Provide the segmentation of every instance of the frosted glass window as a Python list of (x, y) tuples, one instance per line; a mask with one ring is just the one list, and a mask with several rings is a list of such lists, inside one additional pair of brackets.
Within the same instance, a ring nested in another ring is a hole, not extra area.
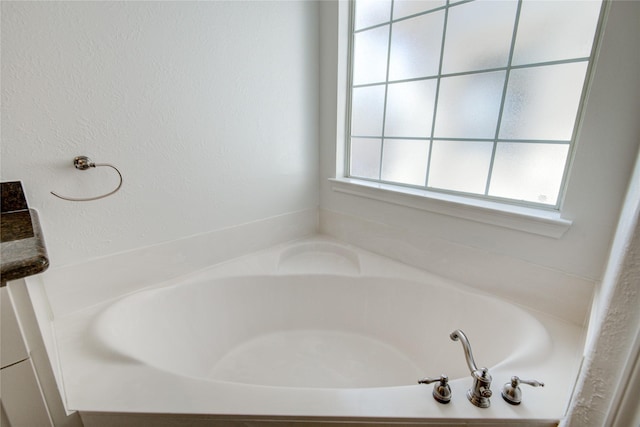
[(442, 70), (443, 74), (502, 67), (507, 66), (517, 7), (517, 1), (510, 0), (508, 1), (478, 1), (459, 5), (450, 9), (448, 19)]
[(356, 2), (355, 9), (355, 17), (354, 21), (356, 30), (387, 22), (390, 20), (391, 6), (391, 0), (360, 0)]
[(429, 187), (478, 194), (483, 194), (486, 186), (493, 148), (493, 142), (469, 141), (434, 141), (431, 156), (431, 164), (429, 174)]
[(587, 66), (587, 62), (580, 62), (549, 66), (519, 69), (512, 70), (510, 75), (500, 132), (500, 138), (505, 139), (570, 140), (572, 135), (582, 92)]
[(354, 88), (352, 95), (351, 134), (355, 136), (382, 136), (382, 130), (384, 107), (385, 86), (366, 86), (368, 87)]
[(424, 80), (414, 82), (390, 84), (388, 88), (385, 123), (385, 136), (398, 137), (398, 136), (413, 137), (430, 137), (431, 131), (436, 90), (436, 80)]
[(524, 1), (521, 10), (513, 59), (513, 65), (586, 57), (590, 56), (601, 5), (601, 1), (584, 0), (582, 1)]
[(475, 74), (444, 78), (441, 80), (436, 119), (435, 131), (434, 136), (439, 137), (468, 138), (494, 138), (496, 131), (506, 72), (505, 71)]
[(389, 81), (438, 75), (444, 23), (444, 10), (432, 13), (423, 15), (398, 22), (393, 25), (389, 69)]
[(499, 143), (496, 150), (492, 177), (490, 185), (489, 194), (494, 196), (554, 205), (556, 205), (569, 148), (569, 144), (541, 144), (519, 143)]
[(381, 180), (414, 185), (424, 186), (425, 182), (429, 148), (429, 141), (423, 140), (407, 140), (385, 139), (383, 149), (382, 175)]
[(395, 0), (393, 4), (393, 17), (396, 19), (416, 14), (435, 9), (446, 5), (446, 0)]
[(389, 25), (380, 27), (355, 34), (353, 58), (353, 84), (357, 85), (371, 83), (383, 82), (386, 80), (387, 62), (387, 56), (389, 32)]
[(595, 0), (353, 0), (356, 4), (352, 37), (348, 148), (350, 176), (446, 192), (470, 194), (519, 204), (559, 208), (565, 173), (579, 117), (603, 1)]
[(369, 138), (352, 138), (351, 141), (350, 165), (351, 175), (363, 178), (379, 179), (380, 175), (381, 140)]

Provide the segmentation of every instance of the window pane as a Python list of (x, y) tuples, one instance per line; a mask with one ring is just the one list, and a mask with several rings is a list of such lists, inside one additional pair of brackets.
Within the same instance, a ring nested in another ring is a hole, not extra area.
[(521, 10), (513, 60), (514, 65), (583, 57), (590, 56), (593, 41), (601, 5), (600, 1), (587, 0), (579, 1), (528, 1), (524, 0)]
[(495, 138), (497, 123), (504, 86), (505, 71), (442, 78), (441, 82), (436, 116), (435, 137), (470, 138)]
[(434, 141), (432, 149), (428, 183), (429, 187), (480, 194), (484, 194), (486, 185), (493, 147), (493, 142), (467, 141)]
[(408, 184), (424, 186), (426, 175), (426, 168), (428, 159), (429, 141), (423, 140), (405, 140), (385, 139), (383, 149), (382, 176), (382, 180)]
[(423, 12), (444, 6), (447, 2), (444, 0), (395, 0), (394, 3), (393, 18), (395, 19)]
[(436, 87), (436, 80), (426, 80), (406, 83), (389, 84), (388, 88), (385, 127), (385, 136), (427, 137), (431, 135), (431, 131)]
[(517, 1), (511, 0), (507, 1), (478, 1), (459, 5), (449, 9), (442, 70), (443, 74), (501, 67), (507, 66), (517, 6)]
[(370, 30), (364, 31), (355, 35), (354, 46), (354, 58), (353, 81), (353, 85), (382, 82), (386, 81), (387, 51), (389, 32), (389, 24), (385, 26)]
[(500, 133), (502, 139), (571, 140), (572, 134), (579, 105), (587, 66), (586, 62), (565, 64), (512, 70), (509, 79)]
[(566, 162), (569, 146), (568, 144), (542, 144), (520, 143), (498, 143), (496, 151), (489, 193), (493, 196), (509, 198), (552, 205), (556, 205), (558, 197)]
[(355, 17), (355, 30), (390, 21), (391, 4), (391, 0), (359, 0), (356, 2)]
[(379, 179), (381, 143), (381, 139), (357, 138), (351, 138), (350, 169), (350, 175), (352, 176), (364, 178)]
[(603, 0), (355, 0), (352, 60), (352, 78), (350, 114), (350, 176), (420, 187), (432, 188), (556, 206), (579, 110), (594, 37)]
[(357, 136), (382, 136), (382, 129), (384, 106), (384, 98), (385, 88), (382, 84), (381, 86), (371, 86), (359, 88), (354, 88), (352, 94), (352, 111), (351, 134)]
[(389, 80), (397, 80), (438, 75), (444, 20), (444, 11), (441, 11), (409, 19), (393, 24), (389, 71)]

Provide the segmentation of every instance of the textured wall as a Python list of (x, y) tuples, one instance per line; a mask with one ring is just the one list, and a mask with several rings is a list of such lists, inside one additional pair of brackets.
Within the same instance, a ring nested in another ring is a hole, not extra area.
[[(284, 213), (317, 207), (318, 199), (318, 120), (318, 38), (317, 3), (309, 2), (2, 2), (2, 180), (23, 180), (30, 205), (40, 212), (53, 266), (78, 262), (89, 258), (179, 238)], [(125, 179), (122, 191), (106, 199), (89, 203), (65, 202), (50, 195), (50, 190), (72, 196), (97, 195), (116, 186), (116, 174), (107, 168), (78, 172), (71, 165), (74, 155), (87, 154), (93, 161), (112, 163), (121, 169)]]
[[(570, 405), (567, 419), (562, 423), (563, 427), (602, 426), (612, 422), (614, 414), (608, 412), (618, 409), (619, 399), (628, 378), (624, 378), (626, 364), (635, 360), (638, 356), (632, 353), (634, 342), (640, 328), (640, 157), (638, 156), (635, 171), (612, 248), (611, 256), (599, 294), (581, 373)], [(637, 402), (638, 396), (628, 396), (631, 400)]]

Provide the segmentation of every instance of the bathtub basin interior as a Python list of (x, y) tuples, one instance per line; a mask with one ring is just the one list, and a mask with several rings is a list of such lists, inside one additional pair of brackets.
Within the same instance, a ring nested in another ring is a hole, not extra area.
[(411, 385), (424, 376), (448, 375), (452, 379), (468, 377), (469, 373), (461, 344), (448, 338), (451, 331), (460, 328), (467, 332), (478, 366), (494, 367), (525, 359), (543, 358), (549, 352), (550, 342), (546, 330), (537, 320), (517, 307), (489, 297), (409, 280), (374, 277), (354, 277), (331, 275), (263, 275), (223, 278), (204, 278), (159, 289), (144, 291), (125, 298), (105, 310), (94, 322), (91, 333), (103, 347), (119, 355), (173, 374), (206, 380), (278, 387), (337, 388), (389, 387)]

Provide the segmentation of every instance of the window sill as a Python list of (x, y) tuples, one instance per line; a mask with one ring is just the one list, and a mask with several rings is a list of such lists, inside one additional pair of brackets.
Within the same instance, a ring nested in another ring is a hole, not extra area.
[(558, 239), (571, 227), (572, 221), (561, 218), (560, 212), (508, 205), (495, 202), (396, 186), (348, 178), (330, 179), (332, 190), (338, 192), (381, 201), (482, 223)]

